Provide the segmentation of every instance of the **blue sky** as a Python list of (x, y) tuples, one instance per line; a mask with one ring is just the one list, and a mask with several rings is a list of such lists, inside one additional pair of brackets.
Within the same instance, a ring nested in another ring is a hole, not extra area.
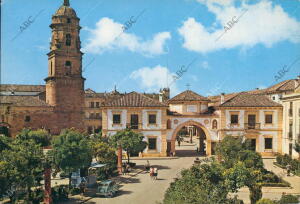
[[(98, 92), (111, 91), (116, 84), (118, 91), (125, 92), (135, 91), (144, 92), (157, 92), (161, 88), (170, 86), (172, 95), (176, 94), (187, 89), (187, 83), (192, 90), (205, 96), (218, 94), (222, 92), (226, 93), (267, 87), (275, 83), (275, 75), (286, 65), (288, 66), (300, 57), (300, 0), (248, 1), (220, 0), (134, 0), (70, 0), (71, 7), (75, 9), (80, 20), (82, 49), (85, 54), (83, 60), (84, 75), (86, 79), (85, 88), (90, 88)], [(2, 18), (1, 83), (28, 84), (44, 84), (43, 80), (47, 74), (47, 55), (51, 34), (49, 26), (51, 22), (51, 17), (64, 0), (4, 0), (2, 4)], [(281, 77), (280, 81), (297, 77), (300, 73), (300, 59)], [(37, 15), (35, 21), (16, 37), (22, 24)], [(128, 29), (122, 32), (122, 25), (131, 19), (137, 20)], [(174, 76), (179, 69), (184, 69), (191, 64), (178, 80), (174, 81)]]

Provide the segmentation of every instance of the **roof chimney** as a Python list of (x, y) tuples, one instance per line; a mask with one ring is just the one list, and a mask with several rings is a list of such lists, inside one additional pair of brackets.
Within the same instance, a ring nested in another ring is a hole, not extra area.
[(224, 95), (225, 97), (225, 93), (221, 93), (221, 104), (223, 104), (225, 100), (224, 97), (225, 99)]

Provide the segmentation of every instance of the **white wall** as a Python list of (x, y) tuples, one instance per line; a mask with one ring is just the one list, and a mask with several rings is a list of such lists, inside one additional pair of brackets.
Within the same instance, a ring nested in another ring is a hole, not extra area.
[[(142, 110), (142, 125), (143, 129), (147, 129), (151, 130), (160, 129), (162, 128), (162, 111), (159, 109), (146, 109)], [(156, 126), (155, 124), (151, 125), (150, 123), (148, 126), (148, 112), (156, 112)]]

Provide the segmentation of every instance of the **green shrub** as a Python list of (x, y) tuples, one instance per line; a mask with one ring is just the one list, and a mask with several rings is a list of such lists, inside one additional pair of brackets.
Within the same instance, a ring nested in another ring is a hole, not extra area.
[(65, 201), (68, 200), (69, 188), (69, 186), (67, 185), (59, 185), (61, 186), (56, 186), (51, 189), (51, 196), (54, 203), (57, 202), (61, 201)]
[(260, 200), (255, 203), (257, 204), (277, 204), (275, 202), (269, 199), (262, 198), (264, 199), (260, 199)]
[(69, 193), (72, 195), (76, 195), (80, 194), (80, 189), (78, 188), (74, 188), (70, 189)]
[(43, 189), (37, 189), (31, 192), (30, 193), (30, 201), (34, 204), (40, 204), (40, 202), (42, 202), (44, 197), (44, 193)]
[(298, 197), (299, 196), (289, 195), (282, 195), (281, 199), (279, 200), (279, 204), (297, 204), (299, 202)]

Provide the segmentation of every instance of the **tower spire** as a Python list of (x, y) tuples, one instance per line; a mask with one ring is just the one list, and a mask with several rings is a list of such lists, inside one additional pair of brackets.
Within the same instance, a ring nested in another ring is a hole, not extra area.
[(64, 6), (70, 6), (69, 0), (64, 0)]

